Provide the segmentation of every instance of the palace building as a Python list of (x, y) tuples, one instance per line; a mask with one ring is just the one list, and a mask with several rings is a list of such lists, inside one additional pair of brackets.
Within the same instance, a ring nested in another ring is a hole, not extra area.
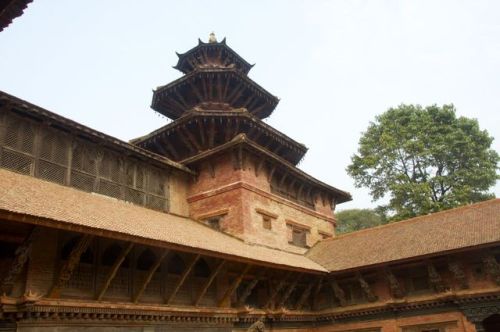
[(247, 76), (253, 66), (212, 34), (209, 39), (180, 55), (176, 67), (184, 76), (153, 91), (152, 109), (174, 121), (142, 137), (124, 142), (0, 91), (0, 331), (221, 331), (449, 332), (500, 331), (500, 199), (493, 200), (335, 237), (335, 207), (351, 199), (350, 194), (315, 178), (296, 167), (308, 148), (264, 122), (280, 100)]

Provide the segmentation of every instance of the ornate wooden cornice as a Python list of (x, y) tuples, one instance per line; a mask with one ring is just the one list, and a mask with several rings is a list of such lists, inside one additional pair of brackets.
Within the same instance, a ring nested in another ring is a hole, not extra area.
[[(257, 117), (261, 119), (268, 117), (273, 111), (279, 102), (278, 98), (270, 93), (244, 74), (233, 68), (196, 68), (195, 70), (180, 78), (164, 86), (158, 87), (153, 93), (152, 108), (156, 111), (174, 120), (180, 118), (187, 111), (197, 107), (204, 109), (215, 110), (230, 110), (233, 108), (245, 108)], [(217, 88), (216, 84), (229, 87), (227, 89)]]

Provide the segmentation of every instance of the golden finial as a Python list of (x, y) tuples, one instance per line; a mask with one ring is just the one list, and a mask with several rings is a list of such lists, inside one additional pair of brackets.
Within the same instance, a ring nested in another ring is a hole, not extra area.
[(209, 38), (208, 42), (211, 43), (217, 43), (217, 40), (214, 32), (212, 32), (209, 34)]

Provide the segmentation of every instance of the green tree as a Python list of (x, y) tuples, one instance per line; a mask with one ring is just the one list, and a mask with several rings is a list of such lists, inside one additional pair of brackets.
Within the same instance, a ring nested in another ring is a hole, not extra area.
[(456, 117), (454, 105), (421, 107), (412, 105), (401, 105), (396, 108), (392, 108), (377, 117), (363, 134), (359, 142), (359, 151), (352, 158), (352, 162), (346, 170), (354, 178), (356, 186), (369, 188), (374, 201), (388, 196), (389, 204), (380, 207), (390, 215), (392, 220), (401, 220), (487, 199), (494, 196), (487, 191), (500, 178), (497, 174), (499, 155), (490, 147), (493, 139), (486, 131), (480, 129), (477, 120), (463, 117)]
[(376, 212), (372, 210), (368, 209), (346, 209), (336, 213), (337, 225), (336, 229), (336, 233), (339, 234), (347, 233), (359, 230), (376, 226), (386, 223), (385, 218)]

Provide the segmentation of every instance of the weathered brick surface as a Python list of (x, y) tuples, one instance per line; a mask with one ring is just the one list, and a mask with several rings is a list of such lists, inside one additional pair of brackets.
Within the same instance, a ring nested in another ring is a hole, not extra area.
[[(318, 196), (316, 200), (316, 210), (311, 209), (271, 193), (270, 185), (268, 181), (268, 170), (264, 168), (257, 173), (254, 168), (258, 160), (254, 160), (248, 155), (244, 155), (244, 161), (241, 168), (235, 167), (233, 156), (226, 154), (215, 158), (209, 162), (203, 163), (199, 168), (199, 175), (197, 181), (190, 186), (189, 192), (190, 214), (195, 219), (203, 218), (203, 216), (221, 211), (227, 212), (221, 223), (221, 230), (228, 233), (239, 237), (250, 243), (256, 243), (293, 252), (303, 253), (307, 249), (288, 244), (291, 239), (291, 227), (286, 224), (302, 225), (309, 230), (307, 236), (307, 245), (311, 246), (321, 239), (323, 234), (334, 235), (333, 216), (330, 204)], [(263, 227), (263, 216), (261, 210), (276, 216), (272, 221), (272, 226), (270, 230)]]

